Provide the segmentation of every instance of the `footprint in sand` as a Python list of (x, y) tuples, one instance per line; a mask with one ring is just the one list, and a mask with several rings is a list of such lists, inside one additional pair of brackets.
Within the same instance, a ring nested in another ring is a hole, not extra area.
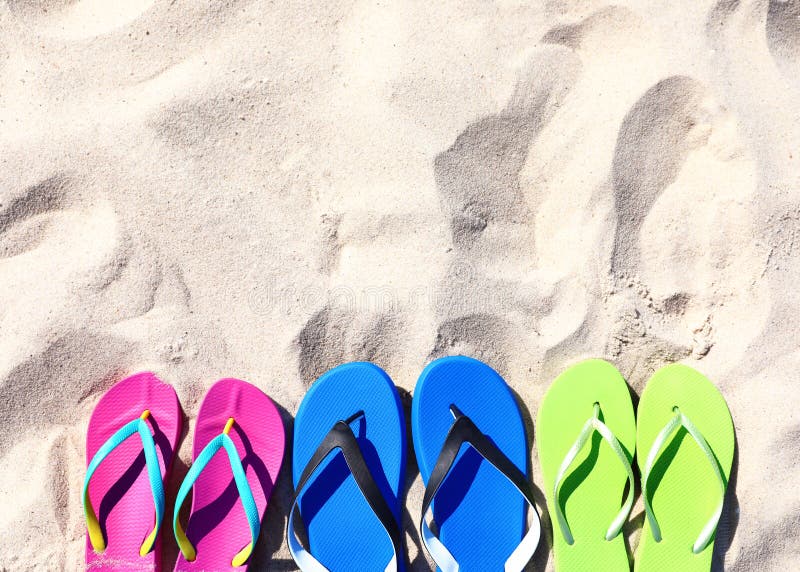
[[(195, 87), (210, 77), (206, 64), (227, 51), (212, 47), (215, 41), (224, 31), (249, 24), (235, 2), (176, 2), (149, 0), (127, 0), (116, 2), (104, 0), (8, 0), (8, 11), (12, 24), (4, 40), (18, 73), (31, 73), (46, 85), (48, 91), (59, 91), (59, 83), (63, 82), (69, 94), (87, 87), (85, 97), (94, 100), (98, 96), (95, 85), (103, 85), (114, 91), (152, 81), (144, 92), (138, 91), (137, 96), (162, 94), (168, 98), (176, 92), (176, 84), (186, 81)], [(131, 102), (132, 94), (124, 92), (108, 96), (111, 101)], [(0, 47), (0, 66), (3, 59)]]
[(9, 9), (21, 20), (28, 23), (34, 27), (43, 35), (75, 40), (90, 38), (107, 34), (130, 24), (139, 18), (155, 4), (155, 0), (126, 0), (122, 2), (109, 2), (105, 0), (47, 0), (43, 2), (39, 0), (8, 0)]
[[(134, 250), (136, 245), (121, 226), (110, 202), (95, 193), (90, 200), (81, 191), (86, 179), (74, 173), (57, 171), (27, 185), (5, 180), (5, 188), (16, 189), (0, 195), (0, 270), (4, 278), (0, 287), (0, 302), (4, 310), (0, 318), (0, 329), (14, 333), (0, 339), (0, 400), (10, 405), (10, 411), (19, 418), (12, 424), (0, 424), (0, 454), (4, 453), (5, 438), (21, 425), (42, 430), (74, 419), (75, 406), (108, 385), (108, 381), (119, 374), (118, 368), (134, 350), (134, 344), (112, 334), (108, 327), (148, 312), (155, 303), (154, 292), (163, 280), (162, 273)], [(102, 347), (98, 361), (86, 362), (86, 347)], [(52, 392), (45, 394), (23, 389), (31, 384), (45, 384)], [(120, 280), (143, 287), (133, 292), (119, 291)], [(43, 375), (54, 375), (52, 380), (41, 379)], [(141, 263), (141, 270), (131, 270)]]
[(517, 325), (496, 315), (486, 314), (471, 314), (454, 319), (445, 321), (438, 328), (435, 344), (428, 358), (431, 360), (450, 355), (468, 355), (486, 362), (503, 374), (508, 366), (508, 357), (507, 348), (524, 334), (522, 329)]
[(626, 116), (619, 130), (612, 170), (612, 182), (617, 220), (612, 257), (612, 272), (623, 281), (629, 272), (638, 267), (640, 261), (639, 236), (642, 225), (659, 196), (676, 178), (690, 150), (700, 142), (689, 133), (702, 134), (708, 127), (701, 124), (700, 108), (705, 92), (700, 83), (690, 77), (674, 76), (661, 81), (646, 92)]
[[(715, 344), (714, 330), (721, 328), (739, 330), (741, 335), (726, 336), (732, 345), (722, 350), (729, 361), (744, 350), (749, 339), (758, 331), (763, 314), (752, 309), (765, 301), (758, 285), (764, 253), (750, 239), (755, 233), (750, 204), (757, 184), (755, 161), (739, 138), (736, 117), (720, 106), (702, 83), (690, 77), (675, 76), (664, 79), (646, 91), (628, 113), (619, 129), (611, 174), (616, 225), (610, 262), (617, 327), (610, 333), (608, 350), (629, 372), (640, 368), (643, 373), (668, 361), (692, 355), (697, 359), (707, 356)], [(755, 323), (742, 324), (741, 315), (756, 315)], [(732, 248), (731, 244), (750, 246)]]
[(770, 0), (767, 13), (766, 28), (766, 35), (769, 49), (779, 67), (787, 79), (795, 82), (800, 86), (800, 3), (795, 0)]
[[(533, 140), (556, 111), (574, 82), (578, 67), (575, 60), (562, 50), (543, 50), (541, 56), (532, 58), (523, 71), (512, 96), (503, 110), (470, 124), (456, 139), (452, 146), (437, 156), (434, 163), (434, 174), (442, 204), (449, 219), (454, 247), (460, 252), (469, 252), (482, 239), (495, 242), (505, 240), (503, 235), (515, 232), (514, 226), (521, 226), (531, 219), (531, 211), (520, 185), (520, 176)], [(514, 248), (518, 252), (533, 246), (526, 241)]]
[(434, 162), (434, 175), (443, 209), (450, 222), (453, 250), (453, 259), (436, 292), (434, 310), (441, 318), (429, 357), (433, 358), (455, 352), (478, 352), (502, 369), (503, 340), (522, 335), (521, 324), (512, 324), (502, 317), (510, 311), (521, 314), (521, 321), (535, 334), (539, 308), (547, 304), (546, 295), (538, 291), (538, 285), (527, 283), (527, 272), (535, 255), (532, 209), (536, 207), (522, 187), (520, 178), (533, 141), (556, 112), (572, 86), (579, 71), (576, 58), (563, 48), (545, 47), (532, 56), (522, 71), (509, 101), (501, 111), (468, 125), (449, 148), (438, 155)]
[[(112, 207), (107, 200), (84, 201), (79, 189), (80, 182), (70, 173), (57, 171), (28, 184), (7, 180), (5, 188), (10, 190), (0, 195), (0, 262), (5, 277), (0, 287), (0, 298), (17, 303), (6, 303), (2, 321), (3, 327), (16, 329), (16, 335), (4, 337), (0, 344), (0, 352), (6, 364), (18, 363), (18, 355), (36, 332), (47, 324), (55, 325), (64, 309), (73, 306), (68, 302), (74, 294), (71, 283), (80, 282), (79, 276), (86, 276), (84, 286), (97, 289), (106, 279), (105, 274), (113, 270), (114, 252), (119, 230)], [(21, 323), (26, 325), (25, 331), (18, 331)], [(25, 170), (15, 171), (9, 167), (9, 173), (25, 172)]]
[(308, 319), (295, 339), (295, 343), (298, 351), (298, 371), (304, 386), (309, 387), (317, 378), (328, 370), (347, 361), (370, 361), (390, 371), (403, 351), (401, 329), (398, 316), (390, 312), (382, 313), (361, 312), (353, 308), (345, 308), (328, 304)]
[[(75, 420), (87, 418), (97, 397), (136, 364), (157, 362), (165, 367), (174, 366), (174, 353), (163, 357), (157, 348), (184, 326), (179, 319), (187, 302), (180, 292), (180, 276), (149, 246), (142, 230), (133, 231), (120, 219), (103, 188), (102, 172), (94, 169), (78, 172), (58, 169), (59, 160), (38, 146), (37, 161), (32, 162), (29, 150), (5, 151), (6, 168), (0, 178), (0, 322), (0, 401), (4, 406), (4, 418), (0, 426), (0, 461), (7, 466), (24, 466), (31, 451), (40, 459), (49, 459), (45, 482), (35, 484), (40, 490), (52, 482), (80, 482), (83, 466), (83, 429)], [(20, 497), (20, 512), (6, 515), (0, 525), (10, 544), (24, 546), (18, 569), (52, 570), (54, 562), (70, 562), (82, 552), (82, 517), (73, 496), (49, 488), (50, 493)], [(35, 538), (21, 536), (31, 515), (52, 527)], [(74, 542), (56, 547), (46, 540), (55, 536), (71, 538)], [(0, 481), (0, 496), (13, 493)], [(25, 428), (23, 441), (18, 441), (20, 426)]]
[[(436, 182), (445, 214), (450, 220), (455, 268), (470, 264), (473, 271), (468, 281), (446, 272), (436, 310), (441, 317), (432, 355), (442, 355), (449, 346), (492, 345), (517, 331), (534, 332), (531, 345), (544, 344), (544, 362), (563, 360), (565, 349), (616, 358), (627, 372), (648, 371), (665, 362), (690, 356), (713, 359), (717, 329), (741, 328), (741, 336), (725, 336), (731, 345), (718, 352), (736, 356), (760, 327), (761, 313), (747, 326), (736, 317), (742, 306), (765, 303), (757, 282), (764, 263), (758, 245), (741, 237), (754, 235), (749, 205), (756, 187), (755, 165), (750, 151), (740, 142), (736, 118), (718, 104), (706, 86), (691, 77), (671, 76), (635, 58), (630, 73), (642, 81), (617, 86), (601, 72), (608, 58), (632, 50), (638, 54), (649, 39), (634, 12), (616, 8), (600, 11), (579, 24), (562, 27), (545, 35), (545, 42), (560, 44), (548, 61), (535, 61), (536, 74), (523, 75), (512, 99), (503, 111), (470, 124), (434, 162)], [(594, 96), (598, 83), (613, 96), (589, 129), (569, 114), (572, 92)], [(578, 174), (553, 173), (547, 158), (579, 157), (594, 150), (568, 134), (581, 128), (600, 150), (614, 146), (606, 162), (572, 160)], [(563, 234), (582, 237), (582, 261), (540, 261), (537, 250), (557, 244)], [(564, 202), (560, 185), (549, 182), (563, 177), (570, 184), (593, 181), (596, 188), (570, 202)], [(514, 295), (528, 280), (543, 291), (530, 306), (515, 305)], [(626, 28), (631, 28), (608, 55), (591, 47)], [(562, 285), (555, 270), (571, 263), (582, 279)], [(486, 293), (509, 292), (500, 311)], [(568, 333), (558, 324), (563, 320), (577, 325)], [(734, 252), (728, 244), (751, 244)], [(558, 218), (554, 203), (568, 210)]]
[[(0, 341), (0, 400), (4, 405), (4, 419), (0, 426), (0, 461), (7, 466), (30, 466), (26, 460), (31, 454), (48, 467), (32, 474), (45, 476), (20, 492), (20, 514), (7, 513), (0, 525), (8, 541), (22, 547), (18, 569), (51, 569), (56, 562), (66, 562), (65, 555), (45, 541), (49, 537), (76, 537), (72, 523), (79, 521), (65, 490), (57, 494), (49, 485), (60, 476), (53, 473), (73, 470), (72, 477), (79, 475), (75, 465), (57, 466), (61, 455), (69, 455), (65, 427), (74, 424), (87, 398), (109, 384), (131, 350), (131, 343), (94, 327), (89, 297), (100, 292), (112, 273), (118, 229), (111, 204), (101, 198), (90, 202), (83, 199), (78, 179), (71, 173), (55, 170), (36, 178), (29, 184), (9, 179), (32, 169), (15, 164), (13, 153), (6, 154), (9, 163), (0, 194), (0, 290), (0, 328), (5, 334)], [(25, 527), (19, 524), (32, 518), (52, 528), (35, 539), (15, 536)], [(0, 483), (0, 494), (10, 494), (5, 483)], [(25, 154), (17, 160), (29, 164), (30, 154)], [(25, 428), (23, 441), (18, 441), (21, 426)], [(103, 348), (91, 353), (86, 348)], [(70, 459), (82, 464), (83, 459)]]

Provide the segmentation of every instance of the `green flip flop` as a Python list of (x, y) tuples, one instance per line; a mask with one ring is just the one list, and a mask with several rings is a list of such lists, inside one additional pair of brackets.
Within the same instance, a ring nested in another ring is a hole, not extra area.
[[(628, 554), (621, 530), (630, 513), (634, 497), (634, 479), (631, 464), (635, 449), (636, 429), (633, 407), (627, 385), (618, 370), (606, 361), (593, 359), (579, 363), (561, 374), (550, 386), (539, 409), (537, 424), (537, 447), (544, 479), (547, 502), (552, 519), (555, 568), (560, 572), (592, 570), (602, 572), (617, 572), (630, 569)], [(626, 498), (620, 507), (624, 492)]]
[(638, 462), (642, 477), (642, 492), (646, 516), (644, 527), (636, 554), (635, 572), (682, 571), (710, 571), (715, 532), (722, 508), (733, 459), (735, 442), (733, 423), (723, 396), (709, 380), (697, 371), (685, 365), (673, 364), (658, 370), (649, 381), (639, 402), (637, 433)]

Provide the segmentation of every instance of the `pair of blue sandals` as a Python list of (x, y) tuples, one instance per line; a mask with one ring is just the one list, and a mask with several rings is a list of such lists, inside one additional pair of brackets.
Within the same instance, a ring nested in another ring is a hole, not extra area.
[[(437, 359), (424, 369), (414, 390), (411, 423), (414, 449), (425, 488), (419, 531), (423, 544), (442, 572), (499, 570), (521, 571), (539, 544), (540, 524), (528, 475), (529, 455), (524, 420), (513, 393), (504, 380), (490, 366), (469, 357), (457, 356)], [(406, 422), (397, 389), (386, 373), (372, 363), (347, 363), (324, 374), (311, 387), (297, 412), (294, 431), (293, 480), (296, 491), (287, 526), (287, 542), (294, 559), (303, 572), (345, 571), (403, 571), (406, 566), (402, 526), (407, 457)]]

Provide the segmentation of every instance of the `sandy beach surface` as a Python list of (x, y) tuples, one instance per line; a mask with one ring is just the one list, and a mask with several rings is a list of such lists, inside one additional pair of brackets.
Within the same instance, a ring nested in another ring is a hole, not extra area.
[[(347, 360), (370, 360), (384, 368), (400, 388), (407, 406), (421, 369), (434, 357), (462, 353), (496, 367), (522, 399), (530, 423), (550, 382), (562, 369), (586, 357), (604, 357), (617, 365), (638, 395), (655, 368), (680, 360), (714, 379), (729, 404), (737, 430), (737, 460), (717, 538), (714, 570), (779, 571), (800, 569), (800, 335), (800, 2), (777, 0), (624, 1), (611, 5), (596, 0), (401, 2), (6, 0), (0, 4), (0, 524), (0, 571), (82, 571), (85, 532), (80, 495), (85, 465), (85, 432), (92, 409), (105, 390), (128, 373), (151, 369), (177, 389), (189, 427), (169, 489), (174, 493), (190, 462), (193, 421), (205, 390), (218, 378), (232, 376), (252, 381), (281, 405), (287, 424), (316, 376)], [(251, 571), (296, 570), (282, 539), (292, 486), (285, 469), (269, 508)], [(411, 570), (431, 570), (415, 529), (424, 490), (412, 456), (405, 524)], [(626, 532), (635, 551), (644, 517), (639, 498)], [(171, 570), (177, 551), (168, 523), (164, 528), (165, 570)], [(545, 539), (529, 569), (553, 569)], [(538, 460), (531, 442), (533, 475), (547, 530)]]

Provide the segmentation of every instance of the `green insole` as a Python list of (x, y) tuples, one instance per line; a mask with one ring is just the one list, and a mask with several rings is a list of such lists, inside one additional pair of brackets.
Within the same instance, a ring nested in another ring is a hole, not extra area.
[[(723, 495), (713, 467), (695, 440), (683, 426), (679, 426), (665, 442), (654, 462), (647, 485), (647, 492), (662, 538), (658, 542), (646, 517), (635, 559), (635, 572), (708, 572), (711, 566), (714, 538), (696, 555), (693, 551), (693, 545), (718, 506)], [(734, 452), (734, 431), (731, 416), (723, 397), (713, 384), (699, 372), (685, 365), (673, 364), (658, 370), (649, 381), (641, 397), (637, 418), (637, 461), (643, 476), (652, 445), (657, 436), (679, 411), (699, 430), (713, 453), (726, 487), (730, 474)]]
[(555, 494), (553, 489), (561, 465), (587, 421), (594, 416), (595, 404), (599, 404), (600, 420), (605, 423), (617, 439), (630, 463), (634, 455), (636, 440), (636, 428), (633, 408), (628, 387), (618, 370), (607, 361), (593, 359), (579, 363), (561, 374), (550, 386), (539, 409), (537, 424), (536, 442), (544, 479), (545, 492), (552, 521), (555, 567), (558, 572), (583, 571), (618, 572), (630, 569), (626, 545), (621, 533), (606, 541), (607, 531), (621, 510), (628, 480), (628, 473), (620, 459), (596, 430), (569, 467), (559, 489), (558, 497), (574, 542), (568, 543), (554, 515)]

